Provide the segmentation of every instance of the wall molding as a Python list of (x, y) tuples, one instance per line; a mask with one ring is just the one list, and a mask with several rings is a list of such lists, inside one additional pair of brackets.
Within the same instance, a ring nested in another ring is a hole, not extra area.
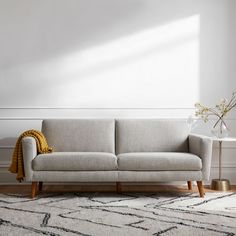
[[(75, 119), (75, 117), (46, 117), (40, 116), (42, 117), (0, 117), (0, 121), (3, 120), (36, 120), (51, 119)], [(170, 119), (181, 120), (185, 120), (188, 118), (167, 118)], [(167, 119), (165, 118), (161, 118), (163, 117), (159, 118), (160, 119)], [(81, 119), (85, 119), (83, 118), (85, 117), (81, 118)], [(103, 118), (99, 118), (97, 119), (101, 119)], [(151, 117), (150, 119), (152, 119)], [(236, 118), (235, 119), (236, 121)]]
[(70, 119), (70, 117), (59, 118), (57, 117), (0, 117), (0, 121), (5, 121), (6, 119), (6, 121), (10, 120), (8, 121), (17, 120), (36, 120), (51, 119), (66, 119), (64, 118)]
[[(5, 121), (10, 120), (8, 121), (15, 120), (35, 120), (52, 119), (74, 119), (77, 117), (75, 116), (70, 117), (64, 116), (56, 117), (50, 116), (52, 117), (48, 116), (50, 117), (43, 116), (37, 117), (27, 116), (15, 117), (13, 116), (3, 117), (4, 116), (0, 117), (0, 121)], [(175, 118), (169, 117), (168, 118), (168, 119), (179, 120), (185, 120), (188, 118), (183, 118), (179, 117)], [(166, 119), (167, 117), (165, 118), (166, 117), (161, 117), (157, 119)], [(80, 119), (85, 119), (85, 117), (83, 117)], [(98, 119), (102, 119), (100, 116)], [(232, 120), (236, 120), (236, 118), (234, 119)], [(151, 117), (150, 119), (152, 119)]]
[(10, 167), (10, 163), (12, 162), (6, 161), (1, 161), (0, 164), (0, 168), (9, 168)]
[(84, 110), (97, 109), (101, 110), (100, 109), (104, 110), (109, 109), (120, 109), (137, 110), (141, 109), (144, 110), (149, 109), (169, 110), (181, 110), (185, 109), (190, 110), (195, 110), (195, 108), (193, 107), (156, 107), (69, 107), (65, 106), (61, 107), (54, 106), (56, 107), (39, 106), (35, 106), (33, 107), (0, 107), (0, 110), (9, 110), (30, 109), (36, 110), (39, 109), (60, 109), (64, 110), (71, 109), (82, 109)]
[[(11, 116), (9, 117), (0, 117), (0, 121), (11, 120), (35, 120), (52, 119), (75, 119), (76, 116), (72, 117), (65, 117), (67, 116), (60, 117), (62, 116), (58, 117), (52, 117), (54, 116), (50, 117), (43, 116), (37, 117), (28, 117), (30, 116), (18, 117)], [(167, 119), (180, 120), (186, 120), (187, 118), (188, 117), (183, 118), (179, 117), (161, 117), (156, 119), (165, 119), (169, 118)], [(236, 121), (236, 116), (235, 118), (230, 118), (224, 120), (232, 121)], [(211, 120), (217, 120), (215, 119), (208, 119)], [(153, 117), (150, 117), (150, 119), (153, 119)], [(103, 118), (99, 118), (97, 119), (101, 119)], [(81, 118), (82, 119), (85, 117)], [(147, 117), (146, 119), (148, 119)]]
[(6, 145), (2, 145), (1, 144), (0, 149), (14, 149), (15, 146), (11, 145), (13, 146), (7, 146), (9, 145), (4, 146)]

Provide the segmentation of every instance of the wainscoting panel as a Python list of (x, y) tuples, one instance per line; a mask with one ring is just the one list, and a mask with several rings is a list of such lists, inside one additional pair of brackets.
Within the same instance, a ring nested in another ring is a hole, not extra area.
[(41, 125), (42, 121), (40, 120), (27, 120), (27, 118), (24, 118), (20, 119), (16, 119), (18, 120), (10, 119), (6, 120), (0, 119), (0, 148), (6, 148), (10, 146), (14, 146), (16, 141), (16, 138), (24, 131), (30, 129), (41, 129)]
[(11, 157), (13, 153), (13, 145), (11, 148), (10, 146), (6, 148), (6, 147), (1, 146), (0, 149), (0, 158), (1, 156), (0, 162), (0, 166), (1, 168), (1, 164), (6, 163), (9, 165), (11, 158)]
[[(222, 166), (228, 168), (226, 167), (232, 168), (236, 168), (236, 147), (222, 147)], [(219, 151), (218, 147), (215, 146), (217, 145), (214, 145), (213, 150), (212, 163), (212, 167), (218, 167), (219, 165)]]
[[(105, 118), (163, 118), (182, 119), (186, 120), (188, 116), (194, 114), (194, 108), (142, 108), (138, 109), (134, 108), (88, 108), (75, 108), (60, 107), (62, 108), (54, 107), (42, 107), (28, 108), (30, 107), (6, 108), (1, 107), (0, 110), (0, 184), (9, 184), (17, 183), (15, 180), (15, 176), (7, 171), (10, 164), (13, 149), (18, 136), (24, 131), (28, 129), (41, 129), (42, 120), (46, 118)], [(224, 142), (222, 146), (223, 148), (222, 155), (223, 177), (230, 179), (232, 184), (236, 184), (236, 142)], [(206, 124), (201, 121), (196, 121), (192, 126), (192, 132), (201, 134), (210, 135), (210, 129), (216, 120), (210, 120), (208, 124)], [(218, 143), (214, 141), (213, 150), (212, 165), (211, 174), (211, 178), (217, 178), (218, 174)], [(227, 119), (227, 123), (230, 129), (230, 136), (236, 136), (236, 120), (235, 116)]]

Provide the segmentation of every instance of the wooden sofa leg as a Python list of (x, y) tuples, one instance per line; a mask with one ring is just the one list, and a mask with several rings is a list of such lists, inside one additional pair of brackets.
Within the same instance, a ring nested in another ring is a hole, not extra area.
[(197, 184), (199, 192), (200, 197), (203, 198), (205, 194), (204, 189), (204, 187), (202, 181), (197, 181)]
[(120, 182), (116, 182), (116, 191), (117, 193), (121, 193), (122, 191), (121, 187), (121, 183)]
[(31, 198), (35, 198), (35, 197), (37, 193), (37, 184), (39, 183), (35, 182), (32, 182), (31, 189)]
[(192, 190), (192, 182), (191, 181), (187, 181), (188, 186), (188, 190)]
[(43, 183), (44, 182), (39, 182), (39, 191), (42, 191)]

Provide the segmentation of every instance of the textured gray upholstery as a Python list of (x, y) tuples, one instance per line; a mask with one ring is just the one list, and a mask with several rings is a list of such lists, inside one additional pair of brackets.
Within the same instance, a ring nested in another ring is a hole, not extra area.
[(47, 170), (56, 171), (72, 171), (76, 170), (85, 171), (93, 171), (95, 170), (100, 171), (113, 170), (117, 170), (117, 158), (114, 154), (110, 153), (84, 152), (56, 152), (52, 153), (46, 154), (41, 154), (34, 158), (33, 163), (33, 169), (36, 170), (49, 171)]
[(64, 120), (44, 120), (42, 126), (42, 130), (46, 137), (48, 142), (54, 149), (53, 153), (37, 155), (36, 144), (35, 140), (30, 137), (24, 138), (22, 142), (23, 148), (25, 175), (27, 181), (64, 182), (133, 182), (188, 181), (192, 180), (199, 181), (208, 179), (210, 174), (212, 147), (212, 140), (206, 137), (197, 135), (189, 134), (188, 126), (185, 121), (174, 120), (144, 119), (122, 119), (115, 121), (111, 119), (69, 119)]
[(208, 180), (210, 176), (211, 160), (212, 152), (212, 148), (213, 142), (211, 138), (205, 136), (189, 134), (189, 149), (190, 153), (192, 153), (200, 157), (202, 161), (202, 170), (203, 180)]
[(34, 171), (32, 181), (59, 182), (113, 182), (118, 181), (118, 172), (116, 171)]
[(120, 182), (158, 182), (179, 181), (189, 181), (193, 180), (195, 181), (202, 180), (202, 172), (200, 171), (119, 171), (119, 173), (118, 178)]
[(116, 122), (116, 154), (134, 152), (188, 152), (188, 141), (189, 129), (186, 121), (170, 120), (148, 119), (121, 119)]
[(202, 180), (202, 171), (65, 171), (34, 171), (32, 181), (59, 182), (114, 182), (118, 181), (123, 182), (158, 182), (179, 181), (193, 180), (195, 181)]
[(47, 120), (44, 120), (42, 126), (42, 130), (48, 142), (49, 146), (52, 146), (56, 152), (107, 152), (114, 153), (115, 149), (115, 140), (114, 136), (115, 126), (115, 121), (111, 119), (51, 119)]
[(32, 165), (32, 161), (37, 155), (36, 142), (34, 138), (32, 137), (26, 137), (22, 139), (23, 158), (24, 166), (25, 175), (25, 179), (26, 181), (30, 181), (32, 180), (33, 172)]
[(192, 170), (196, 171), (201, 170), (202, 166), (201, 159), (197, 156), (193, 154), (186, 153), (168, 152), (156, 152), (152, 153), (152, 152), (147, 153), (144, 152), (140, 153), (131, 153), (119, 154), (117, 158), (118, 158), (118, 166), (119, 170), (131, 170), (129, 171), (137, 170), (141, 171), (143, 170), (152, 171), (150, 170), (163, 171), (173, 170), (176, 171), (185, 170), (189, 171)]

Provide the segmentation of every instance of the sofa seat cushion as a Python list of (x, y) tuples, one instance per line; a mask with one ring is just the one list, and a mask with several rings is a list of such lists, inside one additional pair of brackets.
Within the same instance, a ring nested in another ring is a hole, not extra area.
[(184, 170), (185, 171), (189, 170), (196, 171), (201, 170), (202, 166), (201, 159), (197, 156), (193, 154), (188, 153), (168, 152), (139, 152), (135, 153), (125, 153), (117, 155), (118, 161), (118, 170), (127, 170), (140, 171), (144, 170), (151, 171), (167, 171), (171, 170), (178, 171)]
[(32, 163), (34, 170), (41, 171), (96, 171), (117, 170), (117, 158), (114, 154), (110, 153), (96, 152), (56, 152), (48, 154), (41, 154), (35, 157)]

